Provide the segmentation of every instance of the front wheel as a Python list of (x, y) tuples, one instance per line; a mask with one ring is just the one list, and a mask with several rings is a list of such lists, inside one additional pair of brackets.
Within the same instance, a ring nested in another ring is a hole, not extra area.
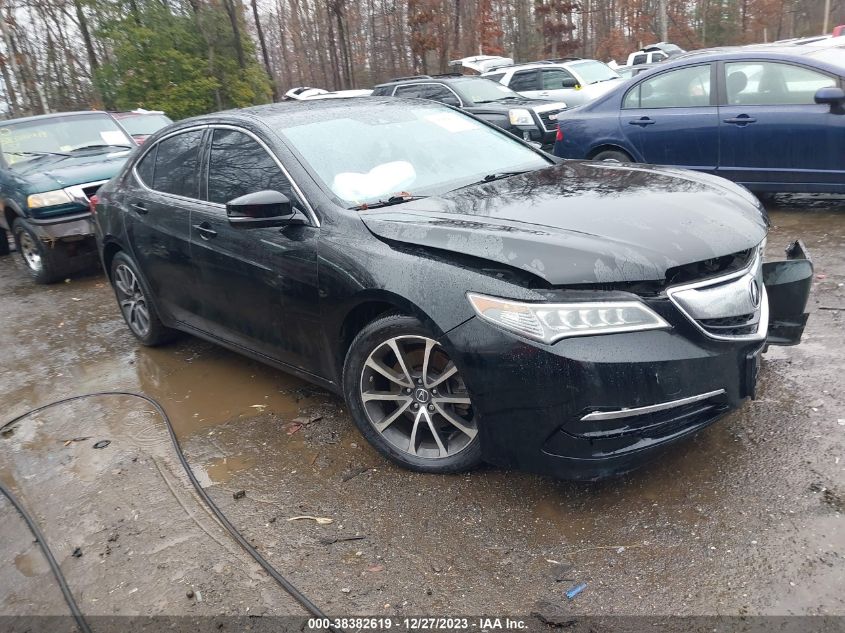
[(48, 244), (39, 237), (25, 220), (18, 218), (13, 221), (12, 229), (17, 249), (33, 280), (39, 284), (48, 284), (60, 280), (68, 268), (68, 260), (64, 245), (59, 242)]
[(482, 461), (476, 410), (458, 368), (445, 350), (416, 318), (392, 315), (377, 320), (365, 327), (354, 340), (347, 355), (343, 379), (345, 397), (355, 424), (367, 440), (381, 453), (403, 467), (421, 472), (440, 473), (463, 472), (476, 466)]

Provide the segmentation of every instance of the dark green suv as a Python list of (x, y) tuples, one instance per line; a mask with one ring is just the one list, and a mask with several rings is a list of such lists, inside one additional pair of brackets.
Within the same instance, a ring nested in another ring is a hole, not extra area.
[(36, 283), (50, 283), (96, 262), (96, 249), (88, 201), (101, 185), (117, 173), (137, 143), (108, 113), (91, 111), (47, 115), (0, 121), (0, 255), (9, 254), (8, 232), (13, 236), (18, 251)]

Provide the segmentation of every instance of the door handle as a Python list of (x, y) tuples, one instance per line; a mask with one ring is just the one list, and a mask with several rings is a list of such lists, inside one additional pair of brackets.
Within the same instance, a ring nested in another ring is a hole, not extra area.
[(130, 207), (138, 213), (143, 215), (148, 213), (148, 210), (146, 206), (141, 203), (132, 203), (131, 202)]
[(639, 119), (633, 120), (629, 120), (629, 124), (633, 125), (637, 125), (643, 127), (655, 124), (655, 121), (647, 117), (642, 117)]
[(209, 240), (217, 236), (217, 232), (213, 230), (207, 222), (200, 223), (202, 224), (193, 225), (193, 228), (200, 234), (200, 238), (204, 240)]
[(731, 118), (724, 119), (723, 122), (737, 125), (742, 126), (747, 124), (756, 122), (758, 119), (745, 115), (739, 115), (739, 116)]

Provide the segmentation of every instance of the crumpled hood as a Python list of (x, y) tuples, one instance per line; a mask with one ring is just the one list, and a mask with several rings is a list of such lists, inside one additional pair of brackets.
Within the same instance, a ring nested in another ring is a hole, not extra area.
[(531, 272), (554, 285), (652, 281), (662, 281), (669, 268), (745, 250), (759, 244), (767, 232), (767, 219), (761, 206), (751, 194), (724, 179), (678, 169), (575, 161), (567, 161), (557, 166), (392, 207), (360, 212), (365, 224), (377, 237), (474, 256)]
[(13, 167), (16, 176), (27, 183), (28, 193), (38, 193), (80, 184), (110, 179), (118, 173), (127, 159), (131, 154), (131, 150), (117, 153), (99, 154), (75, 157), (49, 157), (39, 160), (25, 162)]

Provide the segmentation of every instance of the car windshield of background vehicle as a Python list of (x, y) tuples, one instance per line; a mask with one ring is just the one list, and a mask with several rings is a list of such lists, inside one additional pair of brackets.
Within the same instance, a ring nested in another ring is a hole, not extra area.
[(145, 114), (143, 115), (135, 115), (123, 117), (119, 117), (120, 124), (132, 135), (137, 135), (142, 136), (151, 135), (172, 122), (169, 118), (164, 115), (154, 114)]
[(121, 151), (121, 146), (134, 147), (134, 143), (125, 134), (110, 116), (85, 114), (53, 117), (17, 123), (9, 122), (0, 126), (0, 146), (7, 164), (12, 165), (42, 159), (46, 156), (56, 156), (63, 157), (67, 154), (90, 147), (92, 151), (106, 152), (111, 151)]
[(582, 82), (586, 85), (617, 79), (621, 76), (604, 63), (593, 60), (579, 62), (573, 63), (567, 66), (581, 77)]
[(342, 108), (316, 121), (284, 128), (281, 133), (304, 158), (329, 190), (351, 208), (384, 200), (399, 194), (417, 196), (438, 195), (483, 179), (487, 175), (539, 169), (551, 165), (551, 161), (502, 132), (491, 128), (466, 115), (438, 105), (409, 107), (407, 103), (397, 103), (397, 107), (371, 108)]
[(484, 103), (496, 101), (509, 98), (523, 98), (511, 89), (503, 85), (481, 78), (478, 78), (460, 82), (460, 91), (474, 103)]

